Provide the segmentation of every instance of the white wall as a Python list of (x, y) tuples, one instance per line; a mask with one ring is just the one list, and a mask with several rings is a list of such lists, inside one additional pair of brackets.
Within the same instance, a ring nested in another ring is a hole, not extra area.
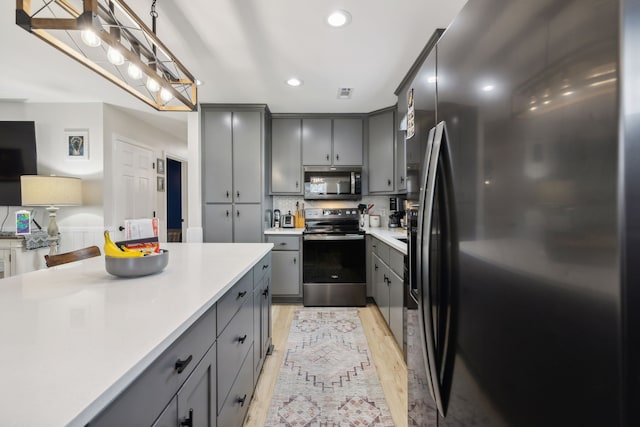
[[(0, 101), (0, 120), (31, 120), (35, 122), (38, 160), (38, 173), (42, 175), (52, 174), (78, 177), (83, 180), (83, 205), (76, 207), (63, 207), (58, 211), (57, 220), (62, 236), (61, 252), (95, 244), (102, 246), (102, 230), (109, 227), (112, 213), (108, 208), (113, 192), (111, 170), (112, 143), (114, 136), (120, 136), (151, 148), (157, 157), (164, 158), (166, 153), (188, 159), (186, 121), (181, 124), (174, 118), (169, 120), (152, 116), (147, 113), (134, 114), (129, 110), (101, 103), (33, 103)], [(85, 129), (89, 131), (88, 160), (71, 159), (67, 157), (67, 146), (64, 137), (65, 129)], [(15, 211), (21, 207), (0, 208), (0, 223), (8, 215), (3, 230), (15, 231)], [(49, 218), (44, 208), (34, 208), (35, 219), (45, 228)], [(155, 193), (163, 196), (157, 199), (157, 211), (163, 222), (166, 214), (165, 199), (166, 193)]]
[[(105, 104), (104, 109), (104, 122), (103, 135), (105, 143), (104, 158), (104, 178), (105, 200), (113, 200), (113, 195), (116, 190), (113, 185), (113, 177), (111, 173), (113, 169), (113, 154), (112, 143), (117, 138), (121, 138), (125, 141), (151, 149), (154, 153), (156, 158), (165, 158), (167, 153), (179, 158), (188, 159), (186, 123), (178, 123), (178, 132), (171, 133), (153, 123), (146, 122), (145, 118), (151, 121), (158, 119), (146, 113), (137, 113), (114, 106)], [(156, 199), (156, 215), (159, 219), (162, 232), (159, 239), (166, 241), (164, 233), (166, 229), (166, 192), (154, 192)], [(114, 212), (109, 203), (105, 203), (104, 216), (104, 222), (105, 228), (111, 229), (117, 226), (114, 222)], [(176, 120), (170, 117), (172, 113), (168, 112), (165, 122)]]

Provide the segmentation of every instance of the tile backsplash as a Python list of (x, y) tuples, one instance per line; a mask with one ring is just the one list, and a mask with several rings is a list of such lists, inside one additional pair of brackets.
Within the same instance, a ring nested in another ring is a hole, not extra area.
[(381, 215), (381, 224), (386, 226), (388, 224), (389, 206), (389, 200), (390, 196), (364, 196), (360, 201), (336, 200), (325, 200), (320, 201), (308, 200), (304, 200), (302, 196), (273, 196), (273, 208), (280, 210), (283, 215), (290, 211), (294, 213), (296, 209), (296, 202), (298, 202), (300, 210), (304, 206), (305, 209), (312, 208), (346, 208), (357, 207), (358, 204), (374, 204), (371, 214)]

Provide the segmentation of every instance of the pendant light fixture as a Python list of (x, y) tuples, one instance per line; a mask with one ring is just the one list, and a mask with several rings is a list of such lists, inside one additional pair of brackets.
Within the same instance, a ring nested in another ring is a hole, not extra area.
[(153, 0), (151, 10), (153, 29), (149, 29), (123, 0), (39, 0), (43, 5), (37, 6), (37, 0), (16, 0), (16, 24), (58, 49), (156, 109), (162, 111), (194, 111), (197, 107), (197, 81), (193, 76), (156, 36), (156, 20), (158, 16), (155, 6), (157, 0)]

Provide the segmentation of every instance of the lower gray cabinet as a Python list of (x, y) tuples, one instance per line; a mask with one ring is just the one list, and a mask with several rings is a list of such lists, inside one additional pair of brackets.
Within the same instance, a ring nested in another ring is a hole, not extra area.
[(254, 377), (254, 386), (256, 384), (267, 354), (271, 345), (271, 303), (272, 299), (271, 292), (271, 253), (263, 258), (254, 268), (254, 368), (255, 372)]
[(178, 426), (206, 427), (216, 427), (217, 414), (216, 411), (216, 344), (215, 342), (197, 366), (179, 391), (177, 396), (178, 410)]
[(301, 247), (301, 237), (297, 235), (266, 235), (267, 242), (275, 244), (272, 253), (272, 278), (271, 285), (273, 297), (279, 300), (296, 299), (301, 299), (302, 295), (302, 270)]
[(389, 325), (389, 286), (388, 284), (389, 270), (388, 266), (376, 255), (372, 254), (373, 263), (374, 297), (377, 305), (387, 324)]
[(158, 419), (154, 423), (151, 427), (174, 427), (177, 425), (178, 415), (178, 408), (177, 397), (174, 397), (164, 410)]

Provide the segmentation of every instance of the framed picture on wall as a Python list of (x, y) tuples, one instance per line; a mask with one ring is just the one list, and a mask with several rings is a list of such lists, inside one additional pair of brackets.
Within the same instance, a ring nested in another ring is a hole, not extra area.
[(88, 129), (67, 129), (64, 131), (65, 139), (65, 148), (67, 151), (67, 158), (72, 159), (87, 160), (89, 157), (89, 133)]
[(157, 173), (163, 175), (164, 175), (165, 171), (165, 163), (164, 159), (158, 158), (157, 159)]
[(164, 177), (157, 177), (157, 191), (160, 192), (164, 192), (165, 190), (165, 182)]

